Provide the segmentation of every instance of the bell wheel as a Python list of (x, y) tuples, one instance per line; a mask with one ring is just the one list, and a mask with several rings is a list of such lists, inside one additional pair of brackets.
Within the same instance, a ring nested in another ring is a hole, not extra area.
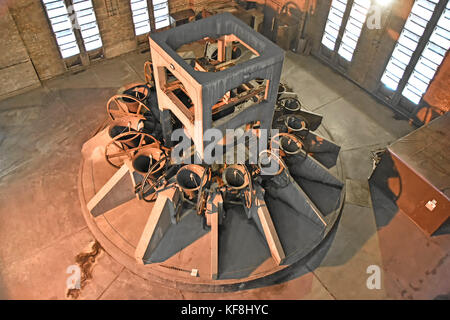
[(118, 94), (111, 97), (107, 103), (107, 113), (112, 120), (127, 116), (132, 116), (139, 117), (144, 119), (143, 113), (150, 112), (150, 109), (137, 98), (133, 96), (124, 94)]
[(160, 144), (158, 140), (151, 135), (146, 133), (135, 131), (128, 131), (120, 134), (116, 136), (106, 145), (105, 150), (105, 157), (107, 162), (114, 167), (119, 168), (121, 167), (126, 159), (131, 159), (135, 153), (144, 147), (149, 146), (153, 146), (158, 149)]

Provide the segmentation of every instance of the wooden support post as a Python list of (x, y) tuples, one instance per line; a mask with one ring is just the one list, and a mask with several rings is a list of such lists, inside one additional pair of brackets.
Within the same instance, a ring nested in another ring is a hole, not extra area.
[(229, 61), (233, 59), (232, 58), (233, 40), (228, 37), (230, 36), (226, 35), (225, 36), (225, 61)]
[(260, 190), (256, 190), (256, 196), (255, 203), (257, 207), (257, 212), (264, 231), (265, 237), (269, 247), (272, 256), (279, 266), (285, 258), (285, 254), (280, 241), (278, 237), (277, 233), (264, 199), (264, 192), (260, 186), (254, 186)]
[(211, 226), (211, 278), (215, 280), (218, 278), (218, 255), (219, 257), (218, 248), (218, 216), (218, 212), (216, 212), (212, 215)]
[(217, 61), (222, 62), (226, 61), (225, 55), (226, 55), (225, 51), (226, 49), (225, 45), (225, 41), (222, 37), (222, 39), (219, 39), (217, 43), (218, 50)]
[(167, 189), (159, 192), (154, 206), (149, 216), (143, 232), (136, 248), (135, 253), (135, 258), (137, 262), (143, 264), (143, 259), (149, 248), (150, 254), (154, 251), (168, 229), (171, 223), (171, 216), (176, 212), (176, 200), (179, 195), (179, 189), (175, 187), (171, 187)]
[(135, 185), (136, 183), (131, 163), (129, 160), (125, 160), (125, 162), (122, 166), (94, 196), (87, 204), (87, 208), (94, 217), (98, 216), (136, 197), (135, 191)]
[(247, 12), (252, 14), (253, 18), (253, 29), (258, 32), (260, 31), (260, 26), (263, 22), (264, 18), (264, 13), (256, 9), (250, 9), (252, 10), (247, 10)]
[(223, 201), (222, 197), (220, 193), (214, 193), (208, 198), (207, 202), (206, 213), (207, 223), (211, 228), (210, 234), (211, 244), (211, 278), (216, 280), (218, 276), (218, 258), (219, 254), (218, 251), (219, 241), (218, 237), (219, 219), (219, 213), (222, 207)]

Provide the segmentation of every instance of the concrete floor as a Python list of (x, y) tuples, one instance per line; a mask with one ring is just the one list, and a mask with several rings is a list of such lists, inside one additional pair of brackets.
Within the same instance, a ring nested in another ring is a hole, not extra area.
[[(432, 299), (438, 297), (448, 297), (450, 290), (450, 234), (445, 232), (428, 238), (402, 213), (380, 193), (376, 195), (377, 203), (372, 203), (367, 180), (372, 168), (371, 151), (382, 148), (413, 130), (406, 120), (401, 120), (388, 108), (379, 104), (362, 90), (313, 58), (287, 53), (282, 79), (299, 94), (307, 108), (323, 115), (325, 126), (336, 143), (342, 145), (342, 157), (347, 183), (347, 198), (340, 223), (319, 252), (285, 282), (270, 287), (223, 294), (206, 294), (181, 291), (145, 281), (124, 268), (104, 252), (97, 256), (92, 278), (82, 290), (79, 299), (385, 299)], [(93, 238), (82, 217), (77, 191), (77, 180), (82, 145), (105, 117), (106, 101), (124, 84), (143, 80), (143, 66), (148, 54), (134, 53), (95, 65), (86, 71), (45, 82), (42, 88), (0, 102), (0, 299), (66, 299), (67, 268), (75, 263), (75, 256), (86, 248)], [(382, 273), (382, 286), (380, 290), (369, 290), (365, 284), (369, 275), (365, 272), (370, 265), (380, 266)]]

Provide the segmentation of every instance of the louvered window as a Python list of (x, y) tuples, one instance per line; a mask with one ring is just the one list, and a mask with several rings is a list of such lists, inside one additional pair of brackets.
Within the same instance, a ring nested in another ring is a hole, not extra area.
[(428, 23), (432, 16), (438, 0), (416, 0), (402, 32), (401, 33), (392, 55), (380, 81), (393, 91), (397, 90), (399, 83), (403, 77), (405, 71), (408, 66)]
[(338, 53), (339, 55), (348, 61), (352, 61), (353, 54), (357, 46), (359, 38), (361, 34), (362, 28), (366, 21), (367, 15), (370, 9), (371, 4), (371, 0), (355, 0), (352, 7), (348, 21), (346, 25), (341, 44)]
[(326, 46), (329, 49), (333, 51), (335, 50), (336, 43), (342, 23), (347, 4), (347, 0), (333, 0), (331, 6), (326, 24), (326, 25), (322, 40), (322, 44)]
[(72, 0), (73, 6), (73, 10), (76, 15), (77, 21), (77, 26), (80, 30), (86, 50), (89, 51), (102, 47), (102, 43), (99, 30), (96, 19), (95, 13), (92, 4), (92, 0)]
[(80, 52), (72, 27), (72, 23), (66, 6), (63, 0), (43, 0), (44, 6), (46, 11), (62, 57), (67, 58), (79, 54)]
[(450, 47), (450, 9), (448, 3), (447, 7), (442, 14), (434, 30), (411, 75), (402, 93), (402, 95), (417, 105), (420, 102), (422, 97), (426, 92), (430, 83), (434, 77), (437, 70), (444, 58), (447, 51)]
[(169, 6), (168, 1), (166, 0), (153, 0), (153, 11), (155, 22), (155, 29), (159, 29), (170, 25)]
[(132, 11), (134, 27), (135, 27), (135, 34), (137, 35), (141, 35), (150, 32), (151, 28), (150, 25), (148, 9), (147, 4), (147, 0), (131, 0), (130, 2)]

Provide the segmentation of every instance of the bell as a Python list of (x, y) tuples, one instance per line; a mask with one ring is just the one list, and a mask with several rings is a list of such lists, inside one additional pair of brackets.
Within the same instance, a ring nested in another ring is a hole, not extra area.
[[(163, 153), (160, 149), (156, 148), (148, 147), (150, 148), (144, 148), (139, 151), (132, 159), (132, 165), (135, 170), (140, 173), (144, 175), (148, 173), (149, 169), (157, 163), (163, 157)], [(152, 170), (151, 175), (156, 178), (160, 176), (164, 167), (166, 163), (166, 160), (163, 160)]]
[(124, 97), (121, 98), (122, 101), (126, 106), (129, 111), (133, 113), (137, 113), (139, 105), (139, 102), (144, 103), (147, 96), (145, 93), (146, 88), (143, 86), (137, 86), (134, 84), (125, 87), (123, 94), (126, 95), (133, 97), (135, 99)]
[[(138, 135), (137, 136), (139, 123), (135, 120), (133, 121), (126, 117), (120, 118), (115, 120), (110, 124), (109, 128), (108, 133), (111, 139), (113, 139), (118, 136), (122, 135), (117, 141), (122, 143), (126, 145), (126, 146), (130, 148), (134, 148), (138, 146), (140, 139)], [(123, 134), (128, 132), (130, 134)]]
[(280, 145), (280, 149), (287, 155), (293, 155), (297, 154), (301, 152), (303, 148), (303, 145), (298, 138), (292, 135), (286, 134), (281, 136), (279, 143)]
[(276, 176), (282, 173), (284, 169), (284, 166), (280, 158), (271, 151), (269, 150), (263, 150), (259, 155), (258, 164), (258, 168), (259, 166), (261, 176)]
[[(195, 198), (197, 193), (200, 188), (206, 184), (207, 179), (204, 175), (206, 169), (199, 165), (194, 164), (190, 164), (184, 166), (179, 169), (176, 176), (176, 180), (178, 185), (183, 191), (189, 199)], [(204, 176), (203, 181), (201, 180)]]
[(249, 182), (248, 177), (246, 170), (243, 165), (232, 165), (227, 167), (226, 167), (223, 172), (223, 180), (226, 185), (232, 189), (236, 190), (240, 190), (248, 186)]
[(289, 134), (290, 132), (295, 133), (307, 130), (307, 123), (304, 119), (297, 115), (289, 115), (285, 120), (285, 125), (287, 126)]
[(283, 108), (283, 113), (288, 114), (292, 114), (299, 111), (301, 109), (301, 105), (299, 101), (296, 99), (284, 99), (282, 104)]

